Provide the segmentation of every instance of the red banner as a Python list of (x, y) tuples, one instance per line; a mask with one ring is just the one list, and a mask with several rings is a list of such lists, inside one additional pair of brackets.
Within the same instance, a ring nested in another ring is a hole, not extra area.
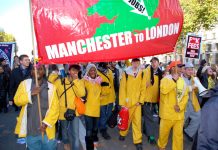
[(32, 9), (33, 17), (38, 49), (38, 55), (42, 62), (47, 64), (54, 63), (91, 62), (122, 60), (132, 58), (148, 56), (172, 52), (182, 28), (183, 22), (183, 14), (179, 4), (178, 0), (95, 0), (32, 0)]

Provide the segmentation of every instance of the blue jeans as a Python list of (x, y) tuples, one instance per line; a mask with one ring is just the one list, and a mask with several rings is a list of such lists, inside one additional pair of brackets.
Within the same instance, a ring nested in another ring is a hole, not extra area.
[(113, 105), (113, 103), (109, 103), (111, 104), (105, 105), (100, 107), (100, 112), (99, 127), (100, 131), (106, 131), (107, 129), (107, 122), (112, 113)]
[(48, 140), (47, 135), (44, 135), (44, 138), (42, 142), (42, 137), (41, 135), (39, 136), (28, 136), (26, 137), (27, 149), (30, 150), (55, 150), (57, 147), (57, 143), (55, 139), (51, 140)]
[(71, 121), (61, 120), (62, 136), (62, 142), (65, 144), (70, 144), (70, 140), (72, 140), (72, 149), (74, 150), (78, 150), (80, 149), (79, 134), (79, 117), (75, 117), (73, 121)]
[(86, 136), (88, 137), (92, 137), (94, 141), (94, 142), (98, 142), (98, 136), (97, 138), (98, 130), (98, 122), (99, 118), (97, 117), (95, 117), (85, 116), (86, 131)]

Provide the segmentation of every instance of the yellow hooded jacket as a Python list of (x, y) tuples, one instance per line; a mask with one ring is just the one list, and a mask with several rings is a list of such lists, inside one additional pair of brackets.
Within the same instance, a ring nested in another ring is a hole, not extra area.
[[(74, 80), (72, 83), (68, 80), (67, 76), (63, 81), (60, 80), (62, 79), (59, 79), (54, 83), (57, 88), (57, 92), (59, 97), (60, 109), (59, 121), (60, 120), (65, 120), (64, 115), (67, 109), (71, 109), (75, 110), (75, 103), (74, 101), (76, 97), (81, 97), (85, 96), (85, 90), (84, 86), (83, 81), (82, 81), (78, 79)], [(67, 100), (67, 108), (65, 105), (65, 100), (64, 87), (64, 83), (61, 82), (66, 82), (65, 83), (66, 89), (67, 90), (66, 94)], [(78, 113), (75, 114), (78, 116)], [(72, 84), (73, 86), (70, 85)], [(75, 94), (74, 92), (75, 90)]]
[(146, 79), (146, 86), (148, 82), (148, 85), (146, 89), (145, 96), (145, 102), (153, 103), (157, 103), (158, 102), (159, 94), (159, 79), (157, 75), (154, 75), (154, 83), (152, 86), (151, 81), (151, 70), (149, 66), (148, 68), (144, 70), (144, 72)]
[(48, 81), (52, 83), (52, 84), (56, 83), (54, 82), (59, 79), (59, 77), (57, 73), (51, 73), (48, 78)]
[[(183, 120), (184, 118), (184, 114), (188, 100), (188, 88), (186, 88), (183, 96), (181, 100), (178, 104), (180, 109), (180, 112), (176, 112), (174, 109), (174, 107), (176, 104), (177, 99), (176, 96), (176, 87), (177, 85), (175, 81), (169, 76), (164, 77), (161, 81), (160, 88), (160, 117), (161, 119), (174, 120)], [(181, 77), (180, 82), (181, 80), (184, 84), (185, 86), (185, 81)]]
[(98, 75), (102, 78), (102, 82), (105, 82), (109, 84), (108, 86), (102, 86), (102, 91), (100, 101), (101, 99), (101, 106), (107, 105), (111, 103), (114, 103), (115, 101), (115, 96), (114, 85), (113, 74), (111, 70), (109, 68), (106, 75), (106, 76), (102, 73), (98, 71), (97, 72)]
[[(142, 75), (142, 71), (139, 71), (136, 77), (134, 77), (130, 72), (129, 74), (127, 70), (126, 74), (125, 71), (122, 76), (122, 78), (120, 82), (119, 97), (119, 105), (129, 107), (129, 108), (136, 105), (138, 103), (144, 104), (145, 93), (144, 95), (146, 88), (145, 75)], [(127, 69), (130, 70), (130, 68)], [(127, 76), (128, 74), (128, 78)]]
[[(22, 106), (21, 112), (17, 118), (17, 124), (15, 130), (15, 134), (16, 134), (20, 137), (26, 137), (27, 131), (27, 109), (28, 103), (32, 103), (31, 96), (31, 87), (32, 79), (28, 79), (21, 82), (18, 88), (14, 98), (14, 101), (17, 106)], [(48, 139), (54, 139), (55, 137), (55, 124), (58, 119), (59, 113), (59, 104), (55, 86), (54, 86), (50, 83), (48, 83), (48, 87), (49, 89), (48, 91), (49, 107), (46, 113), (46, 115), (42, 122), (49, 126), (46, 129), (46, 134), (48, 137)]]
[(85, 106), (86, 108), (85, 115), (92, 117), (99, 117), (100, 115), (100, 101), (101, 89), (101, 85), (100, 85), (96, 83), (91, 82), (84, 79), (83, 80), (84, 84), (86, 89), (87, 95)]

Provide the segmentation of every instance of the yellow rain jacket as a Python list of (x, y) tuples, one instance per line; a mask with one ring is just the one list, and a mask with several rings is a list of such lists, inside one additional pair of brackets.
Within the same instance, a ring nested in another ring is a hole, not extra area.
[[(54, 83), (57, 88), (57, 94), (58, 92), (60, 107), (60, 111), (59, 120), (65, 120), (64, 115), (64, 114), (68, 108), (71, 109), (75, 110), (75, 102), (74, 102), (76, 95), (77, 97), (81, 97), (85, 96), (85, 90), (84, 85), (82, 80), (77, 79), (75, 80), (71, 83), (70, 82), (67, 77), (62, 81), (59, 79)], [(65, 106), (65, 102), (64, 85), (64, 80), (65, 82), (66, 90), (67, 90), (66, 94), (67, 100), (67, 107)], [(78, 112), (76, 115), (78, 116)], [(73, 84), (73, 86), (70, 85)]]
[[(123, 73), (122, 78), (120, 82), (119, 97), (119, 104), (122, 106), (132, 107), (133, 106), (138, 102), (142, 104), (144, 103), (145, 95), (146, 85), (145, 78), (145, 74), (140, 71), (136, 77), (135, 77), (127, 72), (128, 73)], [(128, 74), (128, 78), (127, 76)]]
[[(21, 82), (18, 88), (14, 98), (14, 101), (17, 106), (22, 106), (21, 112), (17, 118), (17, 124), (15, 130), (15, 134), (16, 134), (20, 137), (26, 137), (27, 131), (27, 109), (28, 103), (32, 103), (31, 96), (31, 87), (32, 79), (28, 79)], [(48, 91), (49, 107), (46, 113), (46, 115), (42, 122), (49, 126), (47, 127), (46, 131), (46, 135), (48, 136), (48, 139), (54, 139), (55, 137), (55, 124), (58, 118), (59, 114), (59, 104), (55, 86), (51, 85), (53, 84), (48, 83), (48, 87), (49, 89)]]
[(145, 100), (143, 101), (151, 103), (156, 103), (158, 102), (159, 94), (159, 79), (157, 75), (154, 75), (154, 83), (152, 86), (151, 81), (151, 70), (149, 66), (148, 68), (144, 70), (144, 72), (146, 79), (146, 83), (150, 83), (149, 84), (146, 89), (145, 96)]
[[(183, 120), (184, 118), (184, 111), (185, 111), (188, 100), (188, 88), (186, 88), (186, 89), (183, 96), (181, 100), (178, 104), (180, 108), (180, 112), (176, 112), (174, 109), (174, 107), (176, 104), (177, 99), (176, 98), (176, 82), (172, 81), (174, 80), (169, 78), (171, 77), (166, 76), (161, 80), (160, 89), (160, 117), (161, 119), (174, 120)], [(181, 82), (182, 80), (184, 84), (185, 82), (180, 76)]]
[(102, 78), (102, 82), (105, 82), (109, 84), (109, 86), (102, 86), (102, 91), (100, 101), (101, 99), (101, 106), (107, 105), (111, 103), (114, 103), (115, 101), (115, 96), (114, 85), (113, 74), (111, 70), (109, 68), (106, 75), (106, 76), (102, 73), (98, 71), (97, 72), (98, 75)]
[(48, 81), (52, 83), (53, 85), (57, 79), (58, 80), (59, 77), (57, 73), (51, 73), (48, 78)]
[(86, 108), (85, 115), (92, 117), (99, 117), (100, 115), (100, 101), (101, 89), (101, 85), (100, 85), (96, 83), (91, 82), (84, 79), (83, 80), (84, 84), (86, 89), (87, 95), (85, 106)]

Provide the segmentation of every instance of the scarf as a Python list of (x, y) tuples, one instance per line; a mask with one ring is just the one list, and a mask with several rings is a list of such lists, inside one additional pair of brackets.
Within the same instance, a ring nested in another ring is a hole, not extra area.
[(93, 79), (87, 75), (85, 76), (84, 77), (85, 80), (95, 84), (99, 84), (100, 85), (102, 81), (102, 78), (99, 76), (98, 76), (94, 79)]

